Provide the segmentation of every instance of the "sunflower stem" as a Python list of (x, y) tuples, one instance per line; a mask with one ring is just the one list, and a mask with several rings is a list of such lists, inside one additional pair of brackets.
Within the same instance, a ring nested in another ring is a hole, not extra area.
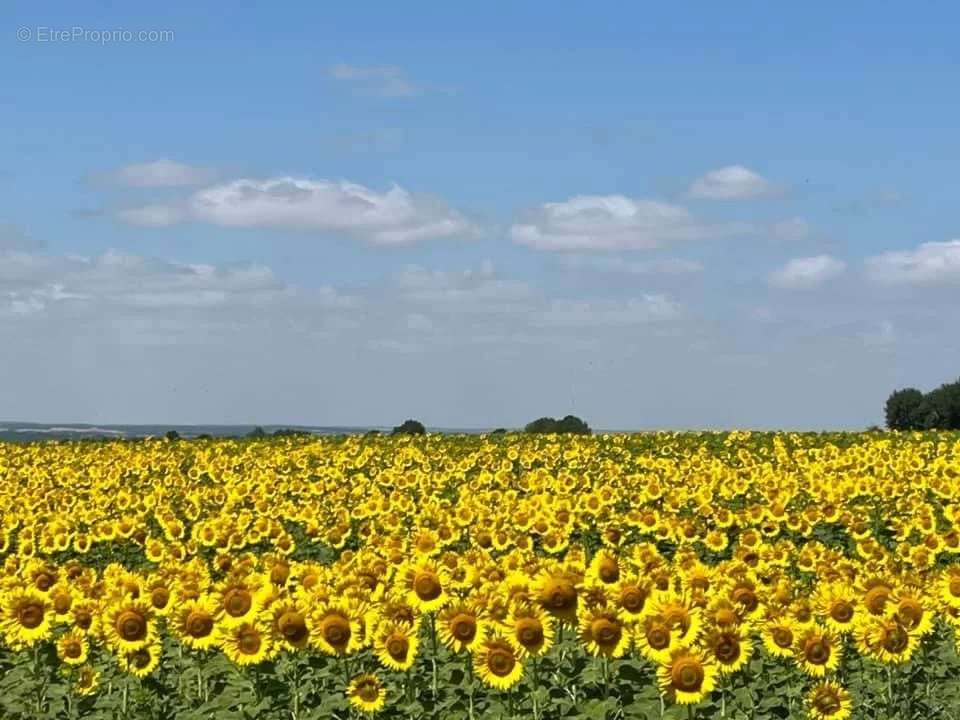
[(539, 678), (538, 661), (536, 657), (532, 657), (532, 670), (534, 691), (532, 695), (532, 705), (534, 720), (539, 720), (540, 716), (537, 702), (537, 698), (539, 687)]
[(438, 691), (438, 681), (437, 658), (438, 651), (437, 647), (436, 624), (435, 616), (432, 612), (429, 616), (430, 620), (430, 630), (432, 653), (431, 661), (432, 667), (432, 691), (435, 702), (439, 700)]
[(466, 671), (466, 675), (468, 679), (468, 720), (474, 720), (474, 682), (472, 656), (469, 652), (465, 655)]
[(893, 690), (893, 675), (892, 666), (888, 664), (886, 667), (887, 681), (887, 692), (889, 704), (889, 712), (892, 717), (895, 705)]
[(687, 710), (688, 720), (695, 720), (696, 713), (694, 704), (687, 704)]
[(299, 716), (300, 686), (300, 675), (299, 670), (298, 657), (294, 654), (293, 663), (293, 674), (292, 713), (292, 720), (298, 720)]

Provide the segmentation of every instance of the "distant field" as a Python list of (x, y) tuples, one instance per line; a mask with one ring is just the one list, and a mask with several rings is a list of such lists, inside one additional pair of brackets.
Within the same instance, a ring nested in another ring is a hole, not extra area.
[(0, 718), (346, 718), (374, 712), (384, 718), (960, 718), (960, 668), (955, 631), (960, 623), (960, 434), (805, 433), (730, 432), (584, 436), (492, 435), (361, 436), (78, 443), (0, 443)]

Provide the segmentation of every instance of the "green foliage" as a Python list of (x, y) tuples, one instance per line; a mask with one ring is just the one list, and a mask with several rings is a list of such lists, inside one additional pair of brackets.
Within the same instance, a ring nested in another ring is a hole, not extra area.
[(894, 391), (887, 400), (885, 408), (886, 423), (888, 428), (892, 430), (905, 431), (919, 429), (918, 422), (919, 418), (918, 411), (923, 400), (923, 393), (915, 388), (908, 388)]
[(575, 416), (568, 415), (559, 420), (548, 417), (542, 417), (526, 425), (524, 429), (526, 433), (569, 434), (580, 434), (587, 435), (592, 432), (586, 422)]
[(887, 426), (892, 430), (910, 431), (927, 430), (960, 430), (960, 378), (956, 382), (944, 384), (929, 393), (924, 394), (913, 388), (897, 390), (888, 398), (885, 410)]
[(401, 434), (416, 435), (422, 435), (426, 433), (426, 429), (422, 423), (416, 420), (408, 419), (400, 425), (393, 428), (392, 434), (397, 435)]

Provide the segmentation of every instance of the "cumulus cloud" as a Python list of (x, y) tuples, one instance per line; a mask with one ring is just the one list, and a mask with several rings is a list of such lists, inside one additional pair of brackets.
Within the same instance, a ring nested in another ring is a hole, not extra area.
[(409, 79), (403, 69), (393, 65), (373, 66), (358, 66), (346, 64), (338, 64), (329, 68), (328, 75), (336, 80), (359, 83), (368, 89), (384, 97), (411, 97), (419, 94), (423, 90)]
[(828, 255), (792, 259), (783, 267), (771, 273), (768, 278), (769, 286), (785, 289), (810, 289), (818, 287), (830, 280), (842, 274), (846, 268), (846, 263)]
[(741, 165), (732, 165), (710, 171), (695, 180), (691, 185), (688, 191), (689, 196), (698, 199), (727, 200), (741, 200), (767, 196), (775, 192), (775, 187), (771, 182), (755, 172)]
[(914, 250), (902, 251), (891, 251), (866, 259), (865, 266), (868, 278), (881, 285), (925, 286), (960, 284), (960, 239), (943, 242), (931, 242), (922, 244)]
[(201, 185), (215, 180), (216, 172), (209, 168), (190, 165), (166, 159), (160, 159), (150, 162), (131, 164), (94, 176), (95, 181), (128, 187), (151, 188), (178, 187)]
[(602, 298), (592, 299), (557, 299), (552, 301), (546, 309), (536, 314), (532, 324), (545, 327), (603, 327), (636, 325), (673, 319), (681, 314), (681, 307), (668, 296), (660, 294), (646, 294), (639, 297), (623, 299)]
[(540, 250), (558, 251), (611, 250), (643, 249), (659, 247), (677, 241), (693, 240), (747, 233), (753, 229), (744, 223), (710, 224), (698, 220), (686, 209), (680, 206), (656, 200), (630, 198), (620, 195), (597, 196), (581, 195), (562, 202), (547, 203), (526, 213), (524, 219), (510, 226), (510, 235), (514, 242)]
[(345, 181), (317, 180), (289, 177), (265, 179), (238, 179), (210, 186), (197, 191), (181, 203), (155, 203), (120, 211), (116, 217), (125, 223), (153, 227), (161, 227), (189, 221), (234, 228), (259, 228), (348, 235), (378, 245), (406, 245), (425, 240), (455, 237), (473, 237), (479, 233), (478, 227), (461, 213), (434, 196), (412, 193), (395, 185), (385, 192), (378, 192), (362, 185)]
[(700, 262), (679, 258), (667, 258), (645, 261), (630, 260), (619, 256), (594, 256), (573, 254), (560, 256), (562, 265), (572, 270), (589, 270), (601, 272), (630, 274), (631, 275), (650, 275), (654, 274), (675, 275), (697, 273), (703, 271), (703, 266)]

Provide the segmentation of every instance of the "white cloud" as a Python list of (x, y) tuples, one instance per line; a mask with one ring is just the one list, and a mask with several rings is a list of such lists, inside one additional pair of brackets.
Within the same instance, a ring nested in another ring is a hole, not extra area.
[(775, 190), (773, 184), (755, 172), (741, 165), (732, 165), (710, 171), (698, 178), (691, 184), (688, 193), (691, 197), (701, 199), (728, 200), (737, 200), (755, 198), (772, 194)]
[(145, 227), (165, 227), (182, 222), (188, 217), (185, 208), (172, 204), (150, 204), (137, 207), (123, 209), (116, 212), (115, 217), (125, 223)]
[(625, 326), (662, 321), (672, 319), (680, 315), (681, 309), (679, 305), (667, 296), (660, 294), (646, 294), (639, 297), (620, 299), (601, 298), (597, 299), (561, 299), (553, 300), (546, 309), (536, 314), (533, 319), (533, 325), (547, 327), (566, 327), (577, 328)]
[(181, 163), (166, 159), (160, 159), (155, 161), (127, 165), (97, 176), (97, 179), (124, 186), (147, 188), (176, 187), (199, 185), (211, 182), (217, 176), (213, 169)]
[(806, 239), (812, 234), (812, 226), (800, 216), (780, 221), (774, 224), (773, 229), (774, 236), (779, 239), (789, 241), (801, 241)]
[(742, 223), (711, 225), (697, 220), (686, 208), (660, 201), (645, 199), (632, 199), (621, 195), (595, 196), (580, 195), (563, 202), (546, 203), (528, 213), (524, 221), (516, 223), (510, 228), (510, 235), (514, 242), (541, 250), (557, 251), (635, 249), (655, 248), (672, 242), (735, 235), (749, 232), (753, 229)]
[(242, 304), (255, 304), (282, 296), (287, 290), (268, 267), (260, 265), (216, 266), (204, 264), (186, 264), (110, 251), (96, 258), (18, 254), (0, 256), (0, 298), (5, 297), (12, 308), (28, 308), (36, 312), (67, 303), (101, 307), (106, 306), (131, 309), (205, 308)]
[(470, 269), (458, 272), (430, 270), (419, 266), (408, 266), (394, 276), (393, 282), (401, 297), (407, 301), (428, 304), (434, 311), (457, 311), (490, 312), (524, 309), (536, 295), (527, 283), (498, 277), (492, 263), (486, 261), (477, 269)]
[(910, 285), (915, 286), (960, 284), (960, 239), (944, 242), (931, 242), (922, 244), (914, 250), (904, 251), (891, 251), (866, 259), (865, 265), (868, 278), (881, 285)]
[(120, 220), (131, 224), (159, 227), (190, 220), (224, 227), (241, 228), (263, 228), (322, 233), (341, 233), (379, 245), (405, 245), (428, 239), (476, 236), (480, 231), (474, 223), (436, 197), (412, 193), (396, 185), (381, 193), (359, 184), (341, 181), (279, 177), (268, 179), (238, 179), (204, 188), (194, 193), (182, 204), (153, 204), (121, 211), (117, 216)]
[(769, 286), (785, 289), (810, 289), (818, 287), (829, 280), (841, 275), (846, 270), (846, 263), (828, 255), (817, 255), (819, 256), (792, 259), (783, 267), (771, 273), (768, 278)]
[(346, 64), (338, 64), (331, 67), (328, 72), (331, 77), (339, 81), (344, 81), (362, 83), (366, 87), (384, 97), (411, 97), (420, 93), (422, 89), (412, 82), (401, 68), (394, 66), (369, 66), (365, 67)]
[(618, 273), (637, 275), (661, 274), (670, 275), (697, 273), (703, 271), (703, 265), (696, 261), (678, 258), (667, 258), (645, 261), (633, 261), (622, 257), (612, 256), (563, 255), (560, 262), (566, 267), (573, 270), (593, 270), (601, 272)]

